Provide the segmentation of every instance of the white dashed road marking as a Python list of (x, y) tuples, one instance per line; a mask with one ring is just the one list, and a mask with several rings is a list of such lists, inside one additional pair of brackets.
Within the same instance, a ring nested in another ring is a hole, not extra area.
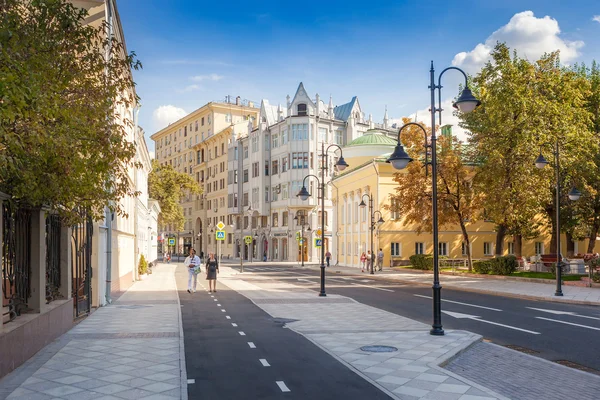
[(394, 290), (381, 288), (377, 287), (371, 286), (355, 283), (350, 283), (353, 285), (367, 288), (384, 291), (393, 292), (394, 292)]
[(230, 316), (226, 316), (226, 319), (231, 319), (231, 317)]
[(190, 384), (195, 384), (195, 379), (187, 379), (187, 383)]
[(549, 321), (576, 326), (589, 329), (596, 330), (600, 331), (600, 328), (593, 327), (585, 325), (574, 323), (564, 321), (553, 319), (542, 317), (535, 317), (538, 319)]
[(233, 328), (234, 327), (235, 327), (239, 326), (235, 323), (232, 323)]
[(245, 336), (246, 335), (243, 331), (239, 331), (239, 333), (241, 336)]
[[(443, 299), (441, 301), (458, 304), (468, 306), (474, 307), (491, 310), (493, 311), (497, 311), (501, 312), (503, 310), (499, 309), (482, 306), (471, 304), (455, 301)], [(414, 294), (414, 296), (419, 297), (430, 299), (433, 299), (433, 297), (429, 296)]]
[(290, 392), (290, 390), (285, 384), (283, 381), (276, 381), (277, 385), (278, 385), (282, 392)]
[(267, 361), (266, 359), (261, 359), (259, 360), (264, 367), (269, 367), (270, 365)]
[(226, 310), (224, 309), (220, 310), (223, 312), (226, 312)]
[(222, 305), (218, 303), (217, 306), (221, 307), (220, 306)]
[(248, 342), (249, 347), (254, 349), (255, 348), (256, 348), (255, 344), (252, 342)]

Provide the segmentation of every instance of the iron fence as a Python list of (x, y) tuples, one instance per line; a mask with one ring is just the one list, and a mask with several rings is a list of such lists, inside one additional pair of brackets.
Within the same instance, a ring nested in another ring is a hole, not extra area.
[(93, 222), (86, 212), (81, 213), (83, 222), (72, 227), (71, 235), (72, 247), (73, 294), (74, 304), (74, 314), (76, 318), (82, 316), (89, 314), (91, 307), (91, 278), (92, 270), (91, 265)]
[(60, 237), (61, 233), (61, 221), (59, 215), (55, 214), (51, 214), (46, 217), (46, 300), (48, 304), (54, 300), (62, 297), (59, 290), (61, 285), (60, 255), (61, 251)]
[(31, 210), (18, 207), (11, 203), (5, 201), (2, 205), (3, 219), (3, 236), (2, 251), (3, 255), (2, 266), (3, 304), (11, 321), (28, 309), (27, 303), (31, 295), (31, 219), (32, 215)]

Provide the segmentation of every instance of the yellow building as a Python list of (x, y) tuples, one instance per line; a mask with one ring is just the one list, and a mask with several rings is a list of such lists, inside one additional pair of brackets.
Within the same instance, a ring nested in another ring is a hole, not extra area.
[[(334, 196), (334, 225), (338, 233), (333, 235), (333, 247), (331, 251), (334, 261), (345, 266), (360, 266), (360, 255), (370, 250), (370, 216), (368, 207), (361, 208), (359, 205), (364, 195), (364, 201), (368, 205), (367, 195), (373, 195), (373, 210), (379, 210), (385, 222), (376, 229), (373, 240), (375, 253), (381, 248), (384, 254), (384, 266), (408, 264), (409, 257), (415, 254), (433, 254), (433, 234), (425, 232), (417, 234), (414, 226), (405, 224), (401, 215), (385, 210), (384, 206), (390, 203), (390, 196), (394, 191), (396, 184), (393, 179), (396, 172), (407, 173), (406, 170), (397, 171), (386, 161), (396, 145), (398, 141), (377, 130), (370, 130), (344, 147), (343, 155), (350, 166), (333, 180)], [(495, 226), (491, 221), (480, 221), (467, 225), (471, 243), (471, 253), (474, 260), (494, 257), (496, 237)], [(459, 226), (448, 225), (439, 228), (439, 255), (453, 259), (466, 259), (466, 249)], [(550, 235), (528, 241), (523, 240), (522, 255), (528, 259), (533, 256), (550, 252)], [(504, 254), (514, 254), (513, 236), (506, 236), (504, 247)], [(573, 253), (585, 252), (586, 243), (582, 241), (573, 243)], [(561, 247), (567, 249), (566, 237), (562, 235)]]
[[(176, 245), (169, 248), (170, 252), (187, 253), (190, 246), (194, 246), (198, 253), (216, 252), (215, 241), (215, 228), (220, 220), (227, 226), (234, 224), (226, 213), (227, 183), (227, 150), (234, 127), (255, 121), (258, 111), (252, 102), (241, 101), (239, 97), (233, 102), (210, 102), (152, 135), (151, 139), (155, 141), (155, 152), (157, 161), (163, 165), (172, 165), (177, 171), (188, 174), (198, 182), (203, 190), (202, 195), (186, 195), (181, 202), (185, 219), (184, 229), (179, 232), (174, 225), (160, 226), (159, 230), (164, 236), (176, 238)], [(232, 254), (230, 239), (226, 239), (220, 249), (223, 254)]]

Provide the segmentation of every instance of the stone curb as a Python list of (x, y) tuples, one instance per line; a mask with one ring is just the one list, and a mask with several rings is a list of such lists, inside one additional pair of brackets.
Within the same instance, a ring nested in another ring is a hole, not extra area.
[(173, 270), (173, 276), (175, 287), (175, 291), (177, 295), (178, 314), (179, 330), (179, 349), (180, 371), (180, 376), (181, 400), (188, 400), (188, 392), (187, 373), (185, 355), (183, 326), (181, 306), (179, 292), (177, 288), (177, 284), (175, 275), (177, 270), (177, 265)]

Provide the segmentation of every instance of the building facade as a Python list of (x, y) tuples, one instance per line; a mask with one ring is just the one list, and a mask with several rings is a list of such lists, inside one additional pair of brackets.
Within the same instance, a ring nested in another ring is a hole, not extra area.
[[(315, 238), (322, 236), (323, 244), (328, 251), (331, 247), (334, 222), (332, 215), (333, 208), (331, 183), (334, 173), (333, 167), (339, 156), (334, 145), (327, 152), (327, 167), (325, 175), (325, 230), (321, 232), (320, 188), (317, 179), (308, 175), (315, 175), (321, 180), (321, 155), (332, 144), (343, 146), (377, 125), (386, 135), (394, 135), (393, 127), (388, 126), (387, 111), (383, 124), (375, 124), (370, 117), (366, 120), (357, 97), (353, 97), (350, 102), (334, 107), (331, 96), (327, 105), (317, 94), (313, 99), (300, 83), (293, 98), (287, 97), (286, 105), (271, 105), (268, 100), (262, 100), (257, 125), (235, 134), (230, 142), (228, 164), (228, 192), (227, 213), (233, 217), (233, 256), (272, 261), (318, 261), (319, 248), (315, 246)], [(304, 182), (312, 195), (306, 202), (296, 196)], [(249, 235), (251, 243), (247, 246), (244, 239)]]
[[(155, 152), (157, 161), (163, 165), (170, 165), (179, 172), (188, 174), (196, 180), (202, 189), (202, 195), (187, 195), (180, 201), (184, 212), (185, 222), (183, 230), (179, 230), (172, 224), (158, 227), (163, 243), (162, 252), (187, 253), (190, 247), (195, 247), (198, 253), (216, 252), (215, 230), (219, 220), (228, 225), (226, 212), (227, 186), (227, 152), (232, 133), (238, 125), (244, 126), (256, 120), (258, 111), (252, 102), (237, 97), (234, 102), (229, 98), (222, 102), (211, 102), (205, 105), (152, 135), (151, 139), (155, 142)], [(222, 254), (231, 255), (231, 245), (226, 239), (219, 249)], [(168, 247), (166, 242), (169, 237), (174, 238), (176, 245)]]

